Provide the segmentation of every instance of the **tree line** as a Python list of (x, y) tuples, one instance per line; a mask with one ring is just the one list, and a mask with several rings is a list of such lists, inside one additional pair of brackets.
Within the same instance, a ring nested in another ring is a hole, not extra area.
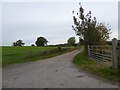
[[(48, 43), (47, 39), (46, 39), (43, 37), (38, 37), (36, 41), (35, 40), (35, 44), (31, 44), (31, 46), (35, 46), (36, 43), (36, 46), (43, 46), (47, 45), (47, 41)], [(18, 40), (14, 42), (13, 41), (12, 46), (24, 46), (26, 44), (22, 42), (24, 41), (22, 40)]]
[[(50, 45), (48, 46), (77, 46), (79, 44), (75, 42), (77, 41), (76, 40), (75, 37), (71, 37), (66, 41), (68, 42), (64, 44)], [(48, 40), (44, 37), (40, 37), (42, 36), (38, 37), (36, 41), (35, 40), (35, 44), (31, 44), (31, 46), (47, 46)], [(13, 41), (12, 46), (24, 46), (26, 44), (22, 41), (24, 40), (18, 40), (14, 42)]]

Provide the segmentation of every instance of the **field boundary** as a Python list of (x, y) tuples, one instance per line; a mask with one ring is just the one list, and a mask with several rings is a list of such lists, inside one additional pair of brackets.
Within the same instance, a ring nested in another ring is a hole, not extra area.
[[(18, 48), (20, 47), (14, 47), (16, 48), (12, 47), (11, 48), (7, 47), (9, 48), (8, 50), (5, 46), (3, 50), (4, 53), (2, 54), (3, 58), (2, 59), (2, 66), (4, 66), (12, 64), (22, 63), (31, 62), (35, 61), (42, 60), (53, 57), (66, 53), (71, 52), (77, 49), (78, 48), (64, 48), (64, 46), (62, 50), (62, 47), (60, 51), (57, 47), (53, 49), (50, 49), (50, 51), (48, 46), (47, 48), (48, 48), (47, 50), (46, 47), (45, 48), (45, 50), (40, 49), (44, 47), (33, 47), (35, 48), (31, 47), (28, 51), (28, 48), (26, 47), (22, 47)], [(36, 51), (35, 51), (36, 48), (38, 50)], [(16, 50), (17, 48), (18, 50), (18, 51)], [(35, 50), (33, 51), (32, 49), (33, 49)], [(52, 48), (51, 46), (50, 48)]]

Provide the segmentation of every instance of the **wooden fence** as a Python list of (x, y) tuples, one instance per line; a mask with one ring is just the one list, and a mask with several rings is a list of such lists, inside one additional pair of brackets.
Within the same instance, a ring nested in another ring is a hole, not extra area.
[(120, 65), (120, 41), (118, 44), (118, 40), (114, 38), (112, 41), (112, 45), (110, 46), (111, 45), (105, 46), (89, 46), (88, 44), (88, 53), (89, 59), (90, 57), (92, 61), (93, 60), (99, 62), (103, 64), (111, 67), (118, 68)]

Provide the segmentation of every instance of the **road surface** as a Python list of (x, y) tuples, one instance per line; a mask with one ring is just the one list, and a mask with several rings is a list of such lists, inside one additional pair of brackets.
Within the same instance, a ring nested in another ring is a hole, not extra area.
[(114, 88), (118, 87), (117, 85), (113, 85), (113, 84), (109, 82), (93, 76), (87, 73), (77, 69), (73, 63), (72, 65), (72, 60), (76, 54), (80, 53), (80, 50), (77, 50), (72, 52), (58, 56), (44, 60), (40, 60), (40, 61), (26, 63), (11, 65), (7, 66), (3, 68), (3, 88)]

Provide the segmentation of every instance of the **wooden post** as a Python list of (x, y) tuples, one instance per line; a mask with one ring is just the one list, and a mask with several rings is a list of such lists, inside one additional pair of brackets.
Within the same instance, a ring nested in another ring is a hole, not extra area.
[(90, 59), (90, 46), (88, 44), (88, 56)]
[(118, 41), (115, 37), (112, 41), (112, 57), (113, 67), (117, 69), (118, 69), (118, 52), (117, 54)]
[(118, 66), (120, 70), (120, 40), (118, 40), (118, 46), (117, 50), (118, 56)]

